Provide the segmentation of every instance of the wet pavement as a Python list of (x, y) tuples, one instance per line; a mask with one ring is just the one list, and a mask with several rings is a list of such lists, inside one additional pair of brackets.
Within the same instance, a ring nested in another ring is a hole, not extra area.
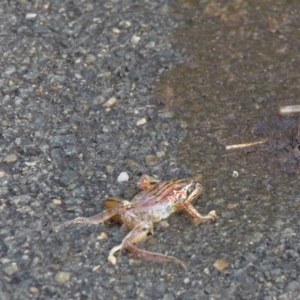
[[(281, 105), (299, 104), (299, 86), (300, 4), (296, 1), (235, 1), (97, 1), (49, 2), (2, 1), (0, 5), (1, 72), (0, 83), (1, 90), (0, 109), (1, 114), (0, 215), (0, 299), (296, 299), (300, 293), (300, 261), (299, 224), (300, 195), (298, 190), (299, 158), (298, 130), (299, 120), (298, 116), (279, 116), (278, 109)], [(90, 216), (102, 211), (102, 199), (111, 194), (131, 199), (137, 191), (135, 184), (143, 172), (166, 180), (202, 173), (205, 191), (195, 205), (203, 214), (215, 209), (220, 218), (214, 223), (195, 226), (188, 215), (181, 213), (173, 214), (166, 224), (157, 224), (154, 235), (140, 245), (145, 249), (175, 256), (186, 264), (189, 272), (184, 272), (174, 264), (156, 264), (137, 260), (128, 252), (117, 254), (117, 265), (107, 262), (109, 250), (120, 243), (126, 233), (112, 222), (98, 226), (78, 225), (56, 233), (51, 230), (56, 224), (80, 216)], [(241, 149), (226, 150), (227, 145), (262, 141), (266, 143)], [(118, 183), (117, 178), (122, 171), (129, 175), (129, 182)]]
[[(278, 112), (280, 106), (298, 104), (299, 84), (299, 19), (297, 13), (300, 7), (297, 2), (293, 1), (288, 5), (281, 2), (255, 1), (233, 1), (232, 3), (208, 1), (200, 5), (191, 2), (183, 7), (190, 13), (188, 22), (178, 30), (175, 36), (180, 43), (178, 47), (187, 57), (186, 61), (162, 76), (162, 83), (156, 95), (166, 110), (170, 109), (175, 111), (175, 117), (186, 123), (187, 135), (180, 145), (178, 161), (195, 173), (202, 172), (207, 188), (206, 198), (209, 209), (217, 204), (220, 209), (221, 218), (218, 224), (220, 235), (231, 237), (227, 239), (220, 238), (216, 243), (214, 251), (218, 257), (225, 257), (232, 261), (243, 261), (245, 267), (243, 284), (236, 284), (246, 290), (231, 297), (247, 299), (275, 297), (282, 299), (292, 299), (298, 295), (300, 287), (290, 290), (290, 282), (298, 280), (299, 244), (296, 240), (299, 236), (299, 191), (297, 187), (299, 172), (299, 160), (297, 139), (299, 120), (298, 116), (280, 116)], [(226, 146), (252, 142), (267, 141), (259, 145), (240, 149), (226, 150)], [(278, 271), (275, 276), (268, 276), (262, 271), (267, 266)], [(259, 255), (253, 261), (249, 257), (258, 251)], [(238, 271), (226, 270), (232, 277)], [(285, 274), (294, 274), (291, 279)], [(281, 288), (287, 292), (278, 292)], [(267, 261), (272, 260), (272, 267)], [(288, 256), (289, 250), (294, 254)], [(253, 294), (249, 291), (253, 288)]]

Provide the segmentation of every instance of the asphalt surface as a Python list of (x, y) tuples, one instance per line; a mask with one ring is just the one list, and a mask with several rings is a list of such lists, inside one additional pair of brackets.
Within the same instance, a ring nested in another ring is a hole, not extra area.
[[(181, 12), (192, 12), (191, 2), (145, 1), (39, 1), (30, 2), (13, 0), (0, 2), (0, 87), (1, 91), (0, 106), (1, 115), (0, 154), (0, 299), (242, 299), (296, 299), (300, 293), (300, 253), (298, 212), (300, 198), (290, 187), (277, 193), (272, 181), (265, 177), (246, 177), (223, 186), (221, 177), (229, 174), (230, 168), (212, 164), (209, 171), (216, 170), (214, 181), (205, 184), (205, 192), (195, 206), (203, 213), (215, 209), (220, 217), (215, 223), (195, 226), (184, 213), (175, 214), (165, 223), (156, 226), (154, 235), (140, 245), (148, 250), (169, 254), (181, 259), (189, 269), (186, 273), (175, 264), (155, 264), (138, 260), (126, 252), (117, 254), (117, 265), (112, 265), (107, 260), (109, 250), (120, 243), (125, 234), (116, 223), (108, 223), (98, 226), (71, 226), (59, 232), (52, 231), (56, 225), (79, 216), (91, 216), (103, 210), (102, 200), (110, 194), (130, 199), (137, 191), (135, 184), (144, 172), (164, 180), (186, 177), (206, 168), (192, 169), (180, 156), (183, 152), (187, 162), (192, 160), (193, 152), (179, 150), (183, 143), (187, 150), (188, 121), (179, 117), (185, 104), (180, 103), (179, 113), (172, 110), (173, 104), (166, 104), (165, 100), (173, 97), (168, 87), (159, 96), (157, 92), (160, 79), (183, 62), (190, 63), (182, 48), (173, 46), (181, 42), (172, 35), (182, 26), (191, 26), (193, 19)], [(273, 206), (277, 215), (265, 222), (264, 216), (242, 209), (251, 202), (254, 207), (260, 205), (269, 213), (270, 207), (263, 204), (280, 195), (288, 204), (284, 206), (293, 213), (286, 215), (282, 204)], [(219, 24), (229, 16), (213, 1), (203, 1), (194, 7)], [(129, 181), (120, 183), (116, 180), (121, 172), (129, 174)], [(297, 177), (289, 178), (291, 186), (297, 186)], [(296, 2), (291, 1), (295, 8), (290, 15), (297, 15)], [(212, 156), (208, 153), (203, 158), (209, 163)], [(240, 201), (239, 210), (229, 208)], [(244, 12), (244, 7), (233, 7)]]

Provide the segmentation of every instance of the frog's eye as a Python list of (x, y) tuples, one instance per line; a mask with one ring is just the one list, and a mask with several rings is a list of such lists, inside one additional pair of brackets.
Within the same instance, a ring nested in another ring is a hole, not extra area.
[(196, 187), (196, 182), (192, 182), (192, 184), (188, 187), (187, 192), (187, 197), (188, 197), (195, 191)]

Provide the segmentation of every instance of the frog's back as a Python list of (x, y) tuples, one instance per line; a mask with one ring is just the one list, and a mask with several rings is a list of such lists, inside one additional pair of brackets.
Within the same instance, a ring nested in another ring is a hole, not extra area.
[(158, 202), (162, 202), (174, 189), (173, 183), (170, 181), (164, 181), (166, 182), (161, 182), (154, 185), (150, 189), (141, 191), (132, 199), (132, 203), (137, 203), (143, 206), (149, 206), (153, 205)]

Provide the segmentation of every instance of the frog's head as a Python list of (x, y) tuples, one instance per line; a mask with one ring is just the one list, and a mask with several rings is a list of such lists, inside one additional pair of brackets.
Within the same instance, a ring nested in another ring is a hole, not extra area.
[(194, 200), (202, 193), (203, 189), (202, 185), (198, 181), (193, 178), (187, 178), (189, 179), (184, 179), (176, 180), (168, 182), (168, 184), (169, 188), (173, 188), (174, 194), (174, 198), (177, 200), (173, 203), (178, 203), (182, 202), (182, 203), (195, 201)]

